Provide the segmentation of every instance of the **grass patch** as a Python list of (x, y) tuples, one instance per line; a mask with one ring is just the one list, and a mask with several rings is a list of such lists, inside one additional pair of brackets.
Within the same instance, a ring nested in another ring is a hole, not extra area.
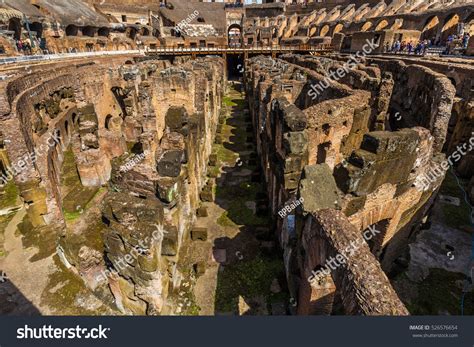
[(19, 196), (19, 190), (13, 180), (10, 180), (3, 188), (2, 194), (0, 196), (0, 210), (11, 207), (13, 207), (17, 204)]
[(233, 227), (237, 226), (228, 216), (228, 211), (225, 211), (217, 220), (217, 224), (224, 227)]
[(219, 275), (216, 293), (215, 306), (217, 311), (224, 312), (236, 312), (238, 307), (238, 299), (240, 295), (245, 299), (249, 299), (261, 296), (264, 297), (267, 303), (287, 300), (286, 293), (273, 294), (270, 290), (272, 279), (284, 277), (284, 270), (282, 262), (277, 256), (270, 257), (259, 254), (254, 259), (246, 261), (241, 261), (231, 265), (225, 266), (223, 271)]
[(70, 271), (66, 269), (57, 256), (54, 256), (54, 261), (59, 270), (49, 275), (48, 283), (41, 296), (41, 300), (49, 307), (53, 310), (55, 314), (62, 315), (85, 316), (110, 314), (110, 310), (103, 305), (96, 310), (92, 310), (84, 307), (80, 307), (77, 303), (77, 299), (81, 296), (85, 297), (93, 295), (80, 278)]
[(234, 98), (230, 96), (224, 96), (222, 101), (224, 105), (230, 107), (237, 106), (238, 104), (233, 100)]
[(27, 214), (18, 226), (18, 230), (22, 236), (23, 247), (28, 248), (33, 247), (38, 249), (38, 252), (30, 258), (31, 263), (48, 257), (56, 252), (56, 247), (59, 231), (54, 225), (49, 225), (34, 227)]
[[(261, 184), (252, 182), (244, 182), (237, 186), (216, 186), (216, 199), (221, 199), (230, 201), (226, 212), (221, 215), (218, 220), (219, 225), (225, 226), (229, 226), (228, 218), (232, 224), (252, 226), (266, 225), (270, 224), (269, 216), (262, 217), (258, 216), (250, 209), (246, 206), (246, 202), (251, 201), (256, 201), (257, 193), (263, 192)], [(228, 197), (232, 197), (231, 201)]]

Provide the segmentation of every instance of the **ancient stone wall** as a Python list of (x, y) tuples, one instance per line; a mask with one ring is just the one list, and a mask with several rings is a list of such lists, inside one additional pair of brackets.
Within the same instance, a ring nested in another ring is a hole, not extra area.
[[(405, 65), (399, 62), (366, 65), (363, 60), (348, 70), (343, 59), (323, 57), (307, 57), (288, 55), (277, 61), (261, 57), (250, 59), (246, 72), (246, 84), (257, 140), (257, 145), (265, 175), (272, 212), (276, 219), (277, 233), (283, 248), (288, 280), (292, 292), (304, 296), (306, 305), (298, 308), (303, 315), (311, 312), (332, 313), (332, 296), (356, 295), (342, 292), (353, 285), (342, 289), (336, 274), (332, 273), (333, 281), (320, 293), (324, 299), (318, 304), (312, 302), (311, 286), (304, 284), (306, 277), (302, 263), (309, 251), (325, 258), (325, 253), (318, 253), (327, 241), (321, 241), (311, 249), (295, 245), (301, 241), (306, 214), (326, 209), (339, 210), (340, 215), (360, 233), (369, 228), (376, 228), (380, 231), (367, 246), (386, 272), (407, 241), (410, 232), (429, 210), (443, 174), (425, 190), (420, 189), (418, 179), (445, 157), (441, 151), (446, 140), (449, 121), (455, 97), (455, 89), (447, 78), (425, 67)], [(392, 119), (395, 110), (405, 111), (407, 117), (402, 124)], [(300, 199), (305, 201), (295, 211), (282, 213), (283, 209)], [(335, 77), (338, 70), (342, 77), (328, 78), (332, 71)], [(349, 312), (357, 309), (345, 307)]]
[[(180, 245), (187, 238), (200, 203), (200, 192), (206, 184), (207, 165), (217, 126), (225, 83), (224, 62), (219, 57), (194, 60), (178, 57), (173, 64), (165, 60), (146, 60), (138, 63), (131, 58), (124, 57), (105, 60), (97, 59), (67, 66), (55, 64), (10, 81), (3, 86), (3, 98), (9, 101), (1, 116), (3, 141), (11, 163), (18, 163), (18, 171), (14, 179), (27, 206), (28, 220), (32, 228), (55, 227), (58, 253), (65, 264), (80, 277), (101, 299), (106, 300), (109, 286), (117, 307), (125, 313), (140, 314), (159, 314), (163, 309), (169, 289), (179, 286), (181, 276), (176, 267)], [(82, 194), (97, 193), (98, 205), (91, 211), (90, 224), (70, 229), (71, 205), (75, 193), (79, 204)], [(79, 183), (67, 183), (74, 171), (78, 174)], [(70, 172), (64, 171), (66, 163), (73, 166)], [(89, 241), (81, 244), (83, 238)]]

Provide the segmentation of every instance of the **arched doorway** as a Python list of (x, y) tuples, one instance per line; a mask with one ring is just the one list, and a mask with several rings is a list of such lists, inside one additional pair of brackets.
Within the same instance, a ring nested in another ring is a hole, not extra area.
[(367, 22), (362, 26), (361, 31), (363, 32), (367, 31), (373, 26), (372, 22)]
[(82, 32), (83, 36), (85, 36), (94, 37), (96, 33), (96, 29), (94, 27), (90, 26), (87, 26), (82, 28)]
[(31, 32), (35, 32), (38, 39), (42, 38), (43, 30), (43, 26), (41, 23), (37, 22), (32, 22), (34, 23), (29, 24), (29, 27)]
[(458, 25), (460, 22), (460, 18), (458, 14), (451, 14), (445, 19), (444, 24), (441, 31), (441, 43), (445, 43), (450, 35), (453, 35), (458, 34)]
[(470, 34), (470, 36), (473, 36), (474, 34), (474, 12), (472, 12), (464, 21), (464, 32)]
[(65, 33), (66, 31), (66, 36), (77, 36), (78, 34), (78, 27), (74, 25), (68, 25), (66, 28)]
[(329, 25), (324, 25), (321, 29), (319, 36), (328, 36), (329, 30), (330, 29)]
[(334, 29), (333, 34), (341, 32), (344, 27), (343, 24), (337, 24)]
[(108, 37), (110, 34), (110, 29), (106, 27), (103, 27), (98, 30), (98, 36), (104, 37)]
[(383, 20), (379, 22), (375, 28), (375, 31), (378, 31), (383, 29), (387, 27), (389, 24), (387, 20)]
[(437, 38), (436, 37), (436, 36), (439, 24), (439, 20), (437, 16), (432, 16), (427, 19), (423, 28), (422, 31), (421, 40)]
[(12, 18), (9, 20), (8, 29), (9, 31), (13, 31), (14, 33), (14, 37), (17, 41), (18, 40), (21, 38), (22, 27), (21, 20), (20, 18)]
[(232, 24), (228, 29), (228, 45), (232, 47), (239, 47), (241, 46), (242, 38), (242, 29), (240, 25), (236, 24)]

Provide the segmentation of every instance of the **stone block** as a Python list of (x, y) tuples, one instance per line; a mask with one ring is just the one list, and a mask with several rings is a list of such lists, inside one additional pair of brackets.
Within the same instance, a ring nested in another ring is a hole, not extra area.
[(208, 232), (207, 228), (201, 227), (194, 227), (191, 231), (191, 239), (194, 241), (200, 240), (201, 241), (207, 241), (208, 233)]
[(200, 217), (206, 217), (208, 216), (208, 212), (207, 207), (203, 206), (202, 206), (197, 209), (197, 216)]
[(324, 209), (338, 209), (341, 205), (338, 189), (335, 181), (332, 175), (332, 171), (327, 164), (320, 164), (318, 165), (312, 165), (304, 167), (304, 179), (301, 180), (299, 187), (300, 198), (302, 201), (303, 207), (305, 211), (312, 212)]

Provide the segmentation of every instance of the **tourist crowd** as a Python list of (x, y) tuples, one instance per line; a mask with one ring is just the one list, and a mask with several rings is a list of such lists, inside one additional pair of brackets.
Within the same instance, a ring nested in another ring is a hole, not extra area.
[(49, 53), (47, 48), (46, 41), (43, 37), (39, 39), (35, 37), (32, 39), (28, 38), (24, 38), (17, 40), (16, 41), (16, 47), (19, 53), (22, 53), (26, 55), (41, 54), (47, 54)]
[(384, 52), (389, 53), (400, 53), (420, 55), (424, 55), (429, 47), (446, 47), (446, 52), (444, 53), (449, 53), (450, 47), (454, 41), (460, 40), (463, 49), (467, 48), (469, 41), (470, 37), (470, 33), (466, 33), (462, 36), (454, 35), (449, 35), (445, 43), (445, 45), (441, 45), (440, 40), (432, 39), (419, 40), (416, 44), (411, 41), (402, 41), (398, 40), (394, 42), (392, 46), (387, 42), (384, 47)]

